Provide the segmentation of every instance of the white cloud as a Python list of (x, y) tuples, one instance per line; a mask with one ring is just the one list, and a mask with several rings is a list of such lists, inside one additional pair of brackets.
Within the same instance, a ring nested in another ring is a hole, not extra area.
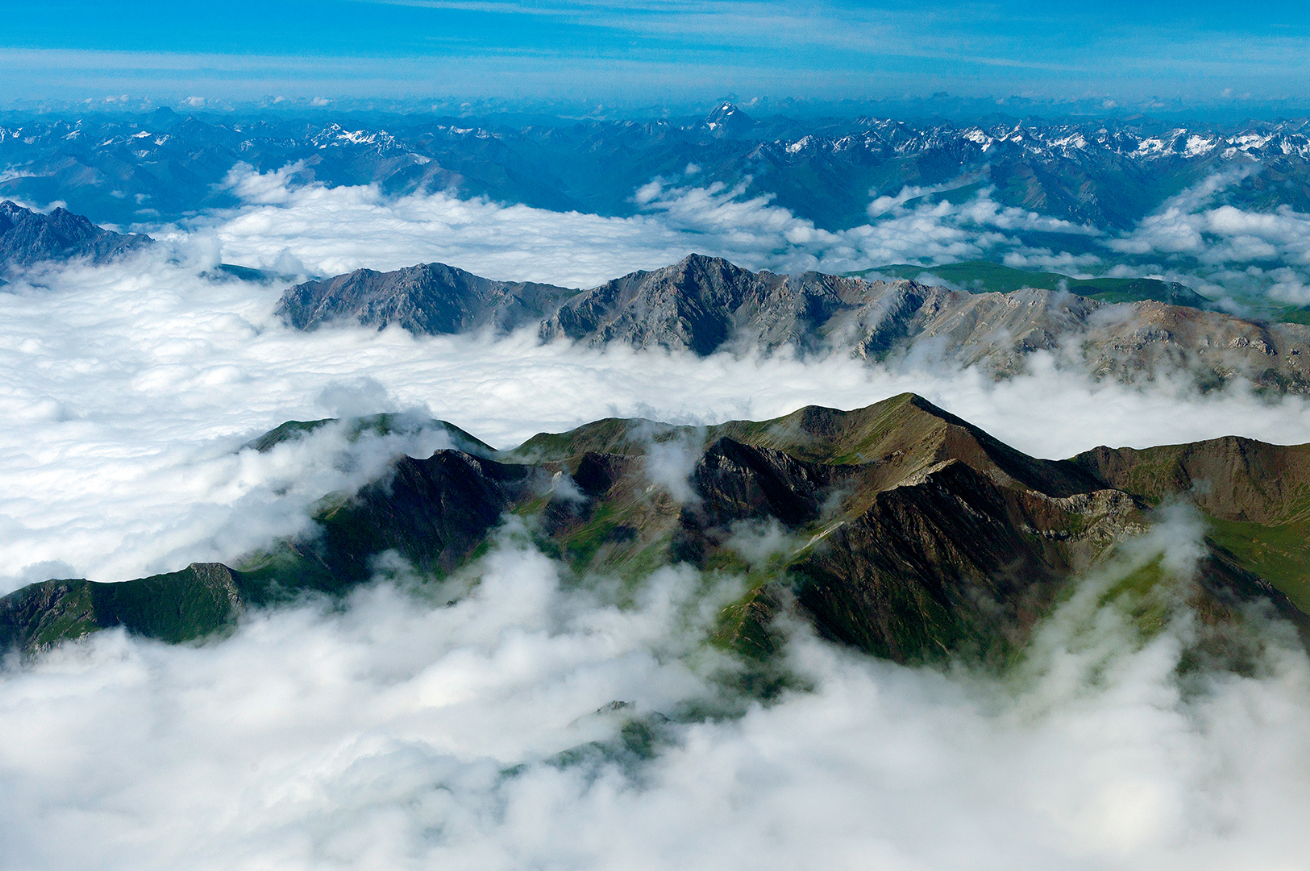
[(995, 203), (988, 188), (960, 207), (946, 202), (890, 209), (874, 223), (836, 232), (823, 230), (763, 197), (746, 197), (745, 186), (678, 187), (657, 179), (639, 188), (633, 196), (643, 213), (629, 218), (609, 218), (575, 212), (559, 213), (519, 205), (503, 206), (478, 199), (464, 200), (442, 193), (386, 198), (375, 187), (326, 187), (303, 183), (304, 166), (296, 164), (260, 175), (243, 165), (234, 169), (225, 183), (248, 205), (218, 218), (204, 217), (189, 227), (194, 234), (213, 232), (225, 260), (243, 265), (270, 267), (289, 254), (312, 271), (329, 276), (362, 267), (384, 270), (437, 260), (492, 278), (590, 286), (632, 271), (669, 265), (692, 251), (723, 256), (742, 266), (785, 272), (812, 270), (840, 273), (900, 262), (955, 262), (1019, 248), (1011, 233), (1030, 229), (1087, 236), (1087, 228)]
[[(595, 741), (616, 742), (625, 717), (674, 713), (688, 700), (724, 698), (711, 676), (731, 663), (696, 644), (716, 606), (738, 591), (729, 580), (701, 602), (702, 581), (687, 571), (661, 571), (635, 606), (621, 609), (559, 581), (558, 567), (522, 544), (511, 527), (483, 564), (481, 584), (449, 607), (380, 585), (358, 592), (344, 611), (311, 606), (252, 616), (231, 639), (197, 648), (163, 646), (107, 633), (0, 676), (0, 827), (6, 867), (195, 868), (738, 868), (857, 867), (959, 869), (1069, 868), (1162, 869), (1293, 868), (1305, 854), (1304, 816), (1310, 809), (1310, 661), (1276, 628), (1267, 631), (1255, 676), (1205, 672), (1181, 679), (1177, 671), (1193, 625), (1185, 614), (1155, 637), (1141, 638), (1126, 613), (1098, 605), (1116, 575), (1091, 578), (1041, 629), (1027, 661), (1006, 680), (965, 668), (942, 671), (872, 661), (795, 631), (788, 662), (814, 685), (734, 718), (666, 724), (654, 759), (638, 765), (598, 754), (570, 766), (551, 761), (558, 753)], [(1144, 540), (1128, 565), (1180, 548), (1180, 567), (1197, 531), (1183, 518)]]
[[(1140, 258), (1162, 258), (1167, 262), (1182, 257), (1192, 261), (1177, 278), (1212, 296), (1233, 295), (1267, 296), (1275, 301), (1302, 304), (1307, 298), (1301, 288), (1310, 280), (1310, 215), (1282, 206), (1272, 212), (1247, 211), (1228, 204), (1215, 205), (1216, 198), (1256, 170), (1254, 165), (1214, 175), (1170, 199), (1155, 213), (1144, 218), (1129, 234), (1105, 241), (1109, 249)], [(1280, 264), (1270, 271), (1263, 267), (1269, 262)]]
[[(924, 196), (946, 191), (958, 187), (960, 183), (952, 182), (946, 184), (931, 186), (904, 186), (898, 194), (878, 196), (873, 198), (866, 210), (870, 217), (876, 218), (902, 206), (909, 201)], [(875, 192), (871, 189), (870, 196)]]

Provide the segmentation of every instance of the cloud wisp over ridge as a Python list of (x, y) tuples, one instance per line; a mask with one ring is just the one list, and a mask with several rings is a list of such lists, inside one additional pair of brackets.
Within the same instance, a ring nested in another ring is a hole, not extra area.
[(869, 222), (843, 230), (826, 230), (740, 185), (698, 184), (695, 174), (652, 180), (632, 193), (640, 213), (628, 218), (553, 211), (440, 193), (387, 197), (371, 186), (328, 187), (302, 181), (294, 165), (262, 174), (240, 165), (230, 173), (226, 184), (245, 204), (239, 209), (189, 222), (182, 234), (191, 240), (208, 234), (214, 241), (214, 256), (245, 265), (330, 275), (363, 267), (385, 270), (436, 260), (501, 280), (531, 280), (567, 286), (590, 286), (637, 269), (657, 269), (694, 252), (723, 257), (748, 268), (794, 273), (810, 270), (838, 274), (898, 263), (931, 265), (980, 259), (999, 260), (1015, 268), (1060, 271), (1079, 277), (1152, 275), (1182, 282), (1213, 299), (1240, 308), (1249, 304), (1304, 305), (1310, 302), (1310, 251), (1305, 242), (1310, 216), (1285, 206), (1273, 212), (1258, 212), (1223, 203), (1222, 193), (1251, 175), (1251, 167), (1213, 174), (1170, 199), (1128, 231), (1113, 232), (998, 203), (986, 184), (959, 202), (929, 197), (935, 191), (914, 189), (872, 202)]

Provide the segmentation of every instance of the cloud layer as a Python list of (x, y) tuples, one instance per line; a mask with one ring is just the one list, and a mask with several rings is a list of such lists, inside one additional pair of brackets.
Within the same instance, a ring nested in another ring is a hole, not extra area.
[(226, 182), (247, 205), (233, 213), (199, 218), (174, 236), (195, 243), (209, 237), (210, 256), (245, 265), (330, 275), (362, 267), (386, 270), (437, 259), (494, 278), (588, 287), (637, 269), (659, 268), (694, 252), (722, 256), (749, 268), (795, 273), (810, 269), (839, 274), (896, 263), (930, 265), (980, 259), (998, 260), (1017, 268), (1058, 271), (1073, 275), (1158, 276), (1179, 281), (1239, 309), (1266, 299), (1276, 304), (1310, 305), (1310, 216), (1285, 206), (1273, 212), (1251, 211), (1223, 202), (1232, 191), (1260, 169), (1255, 164), (1211, 176), (1177, 195), (1127, 233), (1114, 234), (997, 203), (992, 188), (983, 186), (962, 203), (931, 200), (939, 188), (912, 188), (871, 202), (869, 223), (838, 232), (825, 231), (761, 196), (750, 197), (743, 185), (699, 184), (695, 173), (653, 180), (632, 194), (642, 213), (630, 218), (612, 218), (461, 199), (441, 193), (387, 198), (371, 187), (327, 187), (304, 182), (297, 165), (262, 174), (238, 165)]
[(388, 198), (372, 187), (328, 187), (300, 182), (298, 166), (260, 174), (243, 165), (230, 172), (227, 183), (248, 205), (218, 220), (208, 215), (189, 226), (192, 236), (211, 235), (215, 256), (243, 265), (288, 268), (301, 264), (313, 273), (335, 274), (362, 267), (386, 270), (436, 259), (496, 279), (540, 281), (568, 286), (591, 286), (634, 270), (659, 268), (694, 252), (722, 256), (746, 267), (793, 273), (812, 269), (837, 273), (900, 262), (951, 262), (1008, 252), (1041, 257), (1021, 244), (1015, 233), (1035, 231), (1084, 237), (1097, 234), (1089, 228), (995, 203), (987, 188), (959, 207), (948, 202), (889, 206), (870, 224), (838, 232), (826, 231), (761, 197), (747, 198), (744, 187), (696, 186), (694, 176), (653, 180), (633, 193), (644, 213), (630, 218), (608, 218), (575, 212), (559, 213), (517, 205), (504, 206), (478, 199), (464, 200), (441, 193)]
[[(875, 867), (901, 869), (1294, 868), (1305, 854), (1304, 815), (1310, 808), (1310, 661), (1279, 627), (1267, 627), (1255, 675), (1177, 671), (1194, 629), (1186, 613), (1159, 635), (1141, 636), (1125, 610), (1099, 605), (1118, 574), (1092, 578), (1043, 628), (1028, 660), (1006, 680), (964, 669), (942, 672), (873, 661), (828, 645), (794, 627), (788, 662), (812, 687), (727, 719), (677, 718), (689, 703), (725, 701), (714, 675), (733, 664), (698, 643), (715, 608), (740, 590), (732, 579), (671, 570), (656, 573), (634, 607), (617, 609), (600, 593), (562, 589), (559, 568), (527, 546), (512, 525), (478, 570), (482, 582), (452, 605), (441, 607), (449, 588), (418, 595), (387, 583), (358, 592), (344, 610), (308, 606), (250, 617), (233, 638), (198, 648), (163, 646), (108, 632), (0, 676), (0, 832), (6, 844), (0, 867), (205, 868), (716, 868)], [(1184, 568), (1197, 528), (1183, 519), (1159, 528), (1118, 571), (1160, 555)], [(649, 749), (621, 750), (625, 721), (652, 723)]]

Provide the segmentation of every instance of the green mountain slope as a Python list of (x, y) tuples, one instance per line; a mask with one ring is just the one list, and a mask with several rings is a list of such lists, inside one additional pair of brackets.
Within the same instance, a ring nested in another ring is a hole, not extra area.
[(933, 283), (932, 276), (974, 293), (996, 292), (1007, 293), (1026, 288), (1061, 290), (1111, 303), (1136, 302), (1150, 300), (1199, 308), (1209, 308), (1209, 300), (1182, 284), (1147, 278), (1100, 278), (1078, 279), (1057, 273), (1029, 271), (986, 261), (968, 261), (959, 263), (925, 267), (903, 264), (895, 264), (854, 273), (860, 277), (879, 275), (900, 279), (910, 279)]
[[(353, 493), (328, 496), (315, 509), (317, 532), (248, 556), (233, 566), (193, 565), (180, 572), (116, 584), (64, 579), (33, 585), (0, 599), (0, 644), (31, 653), (100, 629), (116, 627), (174, 643), (228, 630), (246, 609), (276, 605), (309, 594), (338, 596), (368, 582), (399, 557), (418, 578), (438, 579), (472, 571), (506, 516), (517, 516), (540, 549), (566, 563), (576, 584), (609, 577), (633, 596), (655, 569), (678, 562), (744, 579), (745, 593), (722, 613), (714, 641), (749, 657), (766, 657), (776, 644), (775, 616), (789, 610), (831, 639), (904, 663), (962, 655), (994, 663), (1009, 660), (1074, 579), (1103, 563), (1152, 524), (1152, 509), (1175, 494), (1191, 494), (1214, 524), (1192, 601), (1219, 622), (1236, 620), (1240, 603), (1262, 598), (1303, 627), (1310, 628), (1298, 533), (1310, 523), (1310, 446), (1283, 448), (1234, 438), (1140, 451), (1101, 448), (1064, 462), (1029, 457), (915, 395), (905, 394), (850, 412), (812, 406), (767, 422), (734, 421), (711, 427), (677, 427), (640, 420), (608, 419), (566, 433), (537, 435), (510, 452), (441, 450), (426, 458), (401, 458), (383, 479)], [(281, 426), (256, 444), (295, 435), (307, 424)], [(1134, 596), (1160, 582), (1159, 571), (1129, 584)]]

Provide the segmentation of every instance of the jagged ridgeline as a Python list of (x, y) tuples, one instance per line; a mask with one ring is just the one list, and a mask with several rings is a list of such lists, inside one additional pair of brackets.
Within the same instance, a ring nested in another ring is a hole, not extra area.
[[(587, 290), (486, 279), (441, 263), (425, 264), (385, 273), (365, 269), (288, 288), (277, 311), (291, 326), (309, 331), (338, 320), (380, 328), (393, 324), (420, 335), (535, 328), (543, 340), (566, 339), (596, 348), (616, 342), (637, 348), (663, 348), (705, 355), (724, 349), (772, 352), (787, 346), (802, 354), (843, 353), (873, 361), (904, 355), (981, 367), (1000, 378), (1022, 371), (1027, 357), (1040, 350), (1089, 375), (1132, 381), (1168, 371), (1173, 379), (1185, 372), (1207, 390), (1241, 377), (1272, 393), (1310, 393), (1310, 325), (1251, 320), (1196, 307), (1205, 301), (1180, 286), (1148, 281), (1085, 282), (1074, 289), (1105, 298), (1059, 289), (1048, 275), (1006, 272), (1002, 283), (1020, 283), (1029, 274), (1034, 284), (1009, 291), (973, 293), (905, 280), (878, 280), (811, 273), (792, 276), (745, 270), (719, 258), (691, 255), (677, 264), (653, 271), (638, 271)], [(973, 264), (973, 271), (994, 279), (1001, 267)], [(1138, 300), (1113, 302), (1133, 293)]]
[(48, 214), (41, 214), (4, 200), (0, 205), (0, 273), (41, 262), (84, 258), (93, 263), (104, 263), (150, 245), (152, 241), (148, 236), (137, 234), (120, 234), (94, 225), (85, 217), (74, 214), (63, 208), (56, 208)]
[[(767, 658), (781, 641), (775, 619), (784, 612), (809, 622), (827, 638), (905, 663), (961, 656), (995, 662), (1014, 654), (1077, 578), (1101, 565), (1153, 523), (1154, 507), (1181, 494), (1193, 497), (1211, 525), (1203, 556), (1185, 594), (1207, 622), (1236, 621), (1259, 601), (1305, 629), (1310, 598), (1304, 567), (1310, 554), (1310, 446), (1281, 447), (1233, 438), (1139, 451), (1100, 448), (1063, 462), (1032, 458), (910, 393), (850, 412), (810, 406), (779, 419), (695, 428), (624, 419), (600, 420), (566, 433), (537, 435), (512, 451), (497, 451), (448, 426), (454, 448), (397, 460), (386, 477), (353, 493), (328, 496), (315, 507), (316, 531), (227, 565), (194, 564), (175, 572), (119, 583), (59, 579), (31, 585), (0, 599), (0, 642), (29, 653), (112, 626), (173, 643), (201, 639), (229, 630), (247, 609), (276, 606), (312, 594), (340, 597), (403, 559), (420, 583), (461, 575), (475, 581), (479, 558), (508, 517), (518, 517), (539, 548), (568, 565), (572, 584), (617, 579), (628, 597), (659, 567), (685, 562), (713, 578), (745, 579), (744, 595), (722, 610), (713, 641), (752, 658)], [(292, 422), (246, 446), (267, 452), (321, 424)], [(1161, 573), (1147, 566), (1131, 582), (1141, 588)], [(386, 427), (385, 417), (355, 427)]]

